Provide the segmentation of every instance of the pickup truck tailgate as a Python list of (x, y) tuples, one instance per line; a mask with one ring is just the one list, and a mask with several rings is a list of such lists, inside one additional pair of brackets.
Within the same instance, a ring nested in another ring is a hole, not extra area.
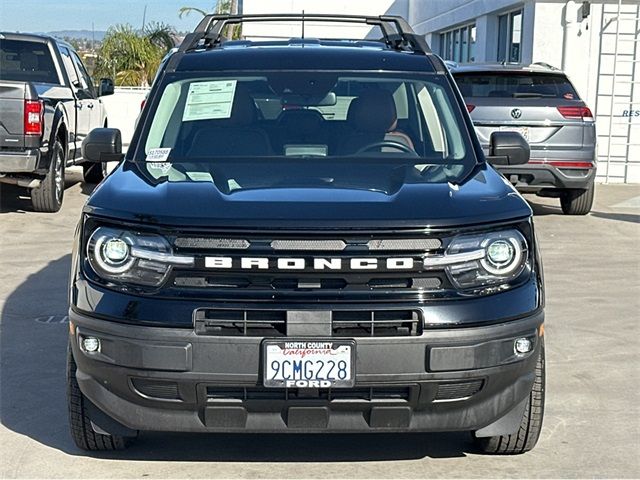
[(25, 100), (29, 86), (25, 82), (11, 81), (0, 81), (0, 148), (24, 148), (25, 144), (24, 131), (24, 108)]

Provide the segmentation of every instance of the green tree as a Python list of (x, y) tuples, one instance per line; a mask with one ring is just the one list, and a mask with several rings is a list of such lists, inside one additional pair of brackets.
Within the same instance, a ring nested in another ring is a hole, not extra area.
[(115, 25), (109, 29), (98, 52), (95, 71), (95, 77), (112, 77), (117, 86), (149, 86), (163, 57), (174, 45), (173, 30), (165, 24), (153, 23), (146, 26), (142, 31), (136, 30), (128, 24)]
[[(217, 14), (238, 14), (238, 0), (218, 0), (213, 8), (213, 12)], [(199, 8), (186, 6), (180, 8), (178, 12), (180, 18), (187, 16), (191, 13), (195, 13), (204, 16), (209, 13)], [(242, 35), (242, 24), (231, 27), (233, 31), (229, 32), (229, 26), (223, 34), (233, 39), (239, 39)]]

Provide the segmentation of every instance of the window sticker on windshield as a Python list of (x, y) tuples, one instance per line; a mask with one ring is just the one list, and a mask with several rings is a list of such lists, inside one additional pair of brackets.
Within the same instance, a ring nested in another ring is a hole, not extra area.
[(146, 162), (167, 162), (168, 158), (172, 148), (153, 148), (148, 151), (146, 158)]
[(214, 119), (225, 119), (230, 118), (236, 88), (237, 80), (220, 80), (218, 81), (195, 82), (190, 84), (183, 116), (183, 121), (203, 120)]

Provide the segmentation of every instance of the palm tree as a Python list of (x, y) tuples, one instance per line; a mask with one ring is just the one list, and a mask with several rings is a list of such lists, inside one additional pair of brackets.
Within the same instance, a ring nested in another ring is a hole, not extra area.
[[(213, 9), (214, 13), (219, 14), (238, 14), (238, 0), (218, 0)], [(204, 16), (208, 14), (207, 12), (198, 8), (185, 6), (187, 7), (181, 7), (178, 12), (180, 18), (187, 16), (191, 13), (194, 12)], [(235, 39), (240, 39), (242, 35), (242, 27), (241, 24), (233, 27), (230, 38)], [(225, 36), (229, 37), (229, 31), (224, 32)]]
[(141, 31), (136, 30), (128, 24), (117, 25), (109, 29), (98, 52), (95, 71), (95, 75), (112, 77), (117, 85), (124, 86), (148, 86), (152, 80), (163, 57), (169, 49), (175, 45), (172, 28), (164, 24), (150, 23)]
[[(218, 0), (215, 4), (213, 9), (214, 13), (221, 14), (225, 13), (232, 14), (238, 14), (238, 5), (237, 0)], [(188, 16), (190, 13), (195, 12), (201, 14), (203, 17), (209, 13), (201, 9), (194, 7), (190, 7), (181, 7), (178, 12), (180, 19), (184, 16)]]

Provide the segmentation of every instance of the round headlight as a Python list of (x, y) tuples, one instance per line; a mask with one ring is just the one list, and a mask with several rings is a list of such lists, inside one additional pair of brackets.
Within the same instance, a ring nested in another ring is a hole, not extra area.
[(487, 272), (497, 275), (506, 275), (511, 273), (520, 266), (523, 250), (518, 238), (509, 237), (498, 238), (491, 241), (485, 246), (486, 256), (481, 262)]
[(487, 246), (487, 258), (494, 266), (501, 266), (510, 263), (513, 259), (515, 254), (515, 250), (512, 244), (505, 240), (496, 240)]
[(119, 264), (125, 261), (129, 254), (129, 247), (127, 243), (120, 239), (115, 238), (111, 238), (104, 243), (103, 248), (103, 255), (106, 260), (113, 264)]
[(130, 269), (135, 260), (131, 254), (131, 247), (129, 243), (116, 232), (106, 229), (102, 230), (98, 229), (93, 235), (89, 244), (90, 254), (90, 258), (94, 259), (97, 267), (105, 272), (109, 274), (119, 274), (125, 272)]

